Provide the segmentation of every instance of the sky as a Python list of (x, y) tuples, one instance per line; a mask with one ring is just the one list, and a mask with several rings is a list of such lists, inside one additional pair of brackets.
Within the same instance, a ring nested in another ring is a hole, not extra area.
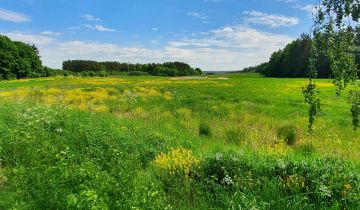
[(81, 59), (103, 61), (116, 61), (134, 63), (142, 63), (174, 61), (182, 61), (206, 71), (232, 71), (266, 62), (274, 51), (282, 48), (288, 43), (296, 39), (303, 33), (308, 33), (312, 24), (312, 13), (314, 0), (75, 0), (0, 0), (0, 34), (7, 36), (13, 40), (22, 41), (30, 44), (34, 44), (40, 49), (40, 55), (44, 65), (54, 68), (61, 68), (63, 60)]

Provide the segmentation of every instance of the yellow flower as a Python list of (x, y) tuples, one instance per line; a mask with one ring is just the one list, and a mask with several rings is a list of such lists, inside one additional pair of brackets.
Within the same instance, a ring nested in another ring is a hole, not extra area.
[(177, 172), (183, 173), (186, 177), (188, 177), (190, 173), (191, 170), (199, 165), (200, 161), (200, 159), (199, 159), (194, 156), (193, 155), (191, 150), (189, 150), (181, 148), (171, 148), (169, 152), (167, 153), (162, 153), (162, 152), (158, 155), (157, 156), (154, 161), (155, 166), (166, 171), (168, 174), (173, 175)]
[(109, 111), (109, 108), (107, 106), (103, 105), (100, 105), (93, 108), (94, 113), (95, 112), (104, 113)]

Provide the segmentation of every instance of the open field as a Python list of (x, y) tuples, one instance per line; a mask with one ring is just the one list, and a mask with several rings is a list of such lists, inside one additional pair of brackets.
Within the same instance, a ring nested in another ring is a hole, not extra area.
[(266, 209), (282, 209), (291, 208), (314, 209), (339, 208), (356, 209), (360, 203), (360, 134), (352, 130), (349, 104), (345, 95), (337, 99), (331, 80), (318, 80), (321, 89), (322, 113), (315, 125), (315, 132), (311, 137), (307, 133), (307, 109), (300, 89), (307, 84), (307, 79), (280, 79), (264, 78), (256, 74), (233, 74), (204, 78), (128, 77), (91, 78), (81, 77), (58, 77), (0, 82), (0, 209), (54, 209), (58, 208), (101, 209), (165, 209), (249, 208)]

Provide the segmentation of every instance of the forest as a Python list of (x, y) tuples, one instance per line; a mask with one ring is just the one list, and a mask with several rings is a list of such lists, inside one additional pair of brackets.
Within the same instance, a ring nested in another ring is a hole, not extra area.
[[(309, 76), (310, 67), (309, 62), (312, 40), (311, 36), (307, 34), (302, 34), (301, 37), (288, 44), (284, 48), (277, 51), (272, 54), (268, 62), (263, 63), (259, 65), (252, 67), (245, 68), (242, 72), (257, 72), (269, 77), (274, 77), (301, 78), (305, 78)], [(330, 63), (326, 54), (325, 50), (321, 50), (317, 57), (316, 67), (318, 74), (318, 78), (331, 78), (334, 76), (330, 67)], [(354, 52), (356, 56), (356, 62), (359, 67), (360, 61), (360, 28), (356, 28), (354, 32), (355, 43), (356, 47)], [(321, 47), (325, 49), (327, 47), (325, 42)], [(360, 68), (358, 73), (360, 76)]]
[(100, 62), (87, 60), (69, 60), (63, 62), (63, 70), (69, 70), (75, 72), (80, 72), (85, 73), (90, 71), (97, 72), (104, 72), (114, 74), (121, 72), (127, 72), (131, 75), (143, 75), (166, 76), (182, 76), (201, 75), (202, 73), (201, 69), (198, 68), (194, 69), (188, 64), (181, 62), (166, 62), (162, 64), (151, 63), (149, 64), (134, 64), (111, 61)]
[(82, 60), (69, 60), (63, 62), (63, 70), (53, 69), (42, 65), (42, 62), (40, 57), (38, 48), (34, 45), (30, 45), (19, 41), (13, 41), (6, 36), (0, 35), (0, 80), (6, 80), (26, 78), (48, 77), (55, 76), (66, 76), (70, 75), (77, 76), (102, 76), (100, 77), (115, 75), (142, 75), (165, 76), (171, 76), (169, 77), (179, 76), (202, 75), (202, 70), (198, 68), (193, 68), (188, 64), (181, 62), (166, 62), (162, 64), (157, 64), (153, 63), (147, 64), (133, 64), (107, 61), (105, 62), (101, 62)]

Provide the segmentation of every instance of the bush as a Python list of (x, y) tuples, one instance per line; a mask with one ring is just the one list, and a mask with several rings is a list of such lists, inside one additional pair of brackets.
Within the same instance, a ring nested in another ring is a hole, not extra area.
[(211, 136), (212, 132), (211, 134), (211, 127), (209, 126), (210, 125), (204, 122), (201, 122), (199, 125), (199, 135), (202, 136)]
[(83, 71), (85, 72), (81, 72), (80, 75), (84, 77), (88, 77), (89, 76), (89, 72)]
[(90, 71), (88, 72), (89, 76), (93, 77), (97, 75), (96, 74), (94, 71)]
[(287, 125), (285, 126), (281, 126), (283, 127), (279, 128), (277, 133), (278, 137), (279, 138), (284, 139), (285, 142), (289, 145), (294, 145), (296, 143), (297, 139), (297, 130), (295, 126), (291, 125)]
[(100, 71), (98, 75), (101, 77), (107, 77), (108, 76), (108, 72), (104, 71)]

